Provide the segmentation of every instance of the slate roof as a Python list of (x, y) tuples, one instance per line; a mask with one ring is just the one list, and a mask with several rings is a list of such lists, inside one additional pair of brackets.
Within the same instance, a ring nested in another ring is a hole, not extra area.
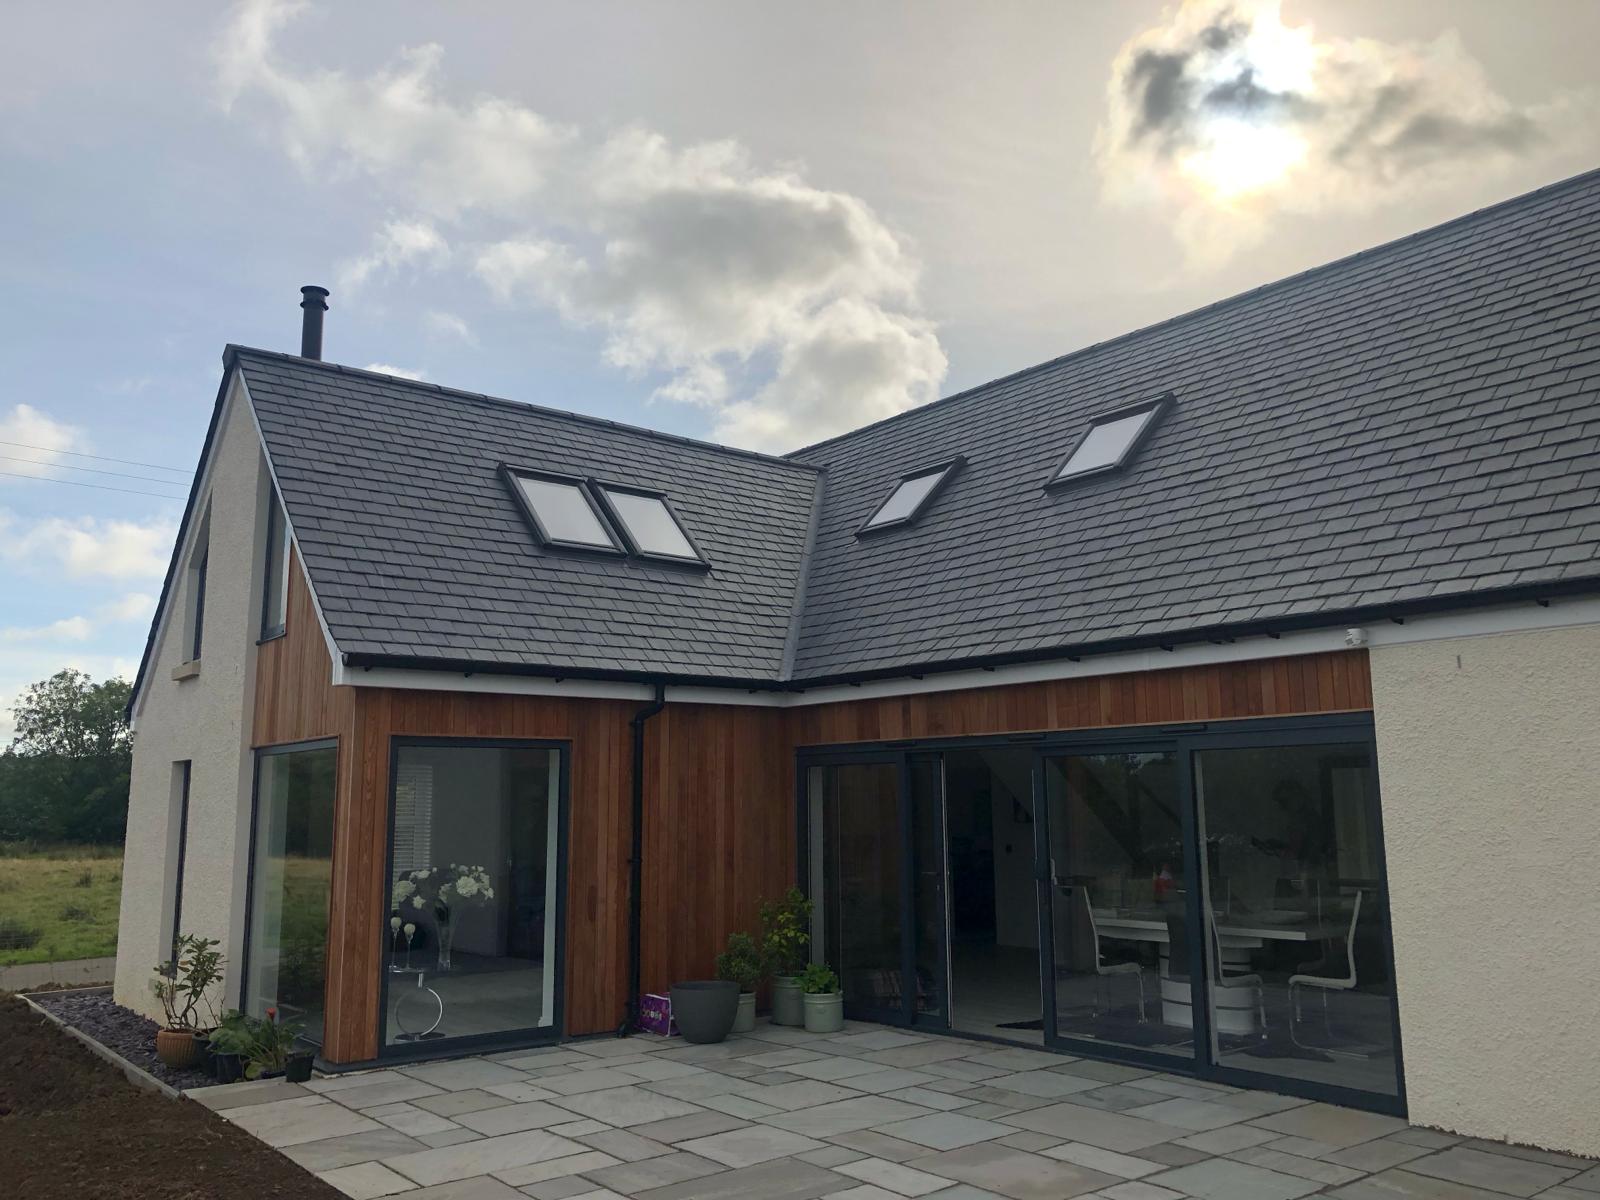
[[(1015, 660), (1271, 629), (1336, 625), (1357, 617), (1600, 588), (1600, 172), (1595, 172), (971, 390), (779, 459), (262, 351), (236, 350), (311, 578), (336, 643), (357, 661), (406, 660), (517, 669), (792, 684)], [(714, 564), (709, 574), (538, 550), (494, 467), (502, 461), (662, 488)], [(1047, 492), (1042, 486), (1096, 415), (1169, 392), (1176, 403), (1126, 469)], [(968, 461), (915, 525), (857, 540), (854, 533), (900, 475), (959, 454)]]
[[(235, 348), (305, 564), (331, 633), (341, 651), (363, 662), (393, 658), (625, 674), (656, 673), (721, 681), (769, 681), (781, 675), (819, 472), (812, 467), (596, 420), (271, 353)], [(711, 571), (540, 550), (497, 468), (501, 462), (664, 490), (712, 565)]]

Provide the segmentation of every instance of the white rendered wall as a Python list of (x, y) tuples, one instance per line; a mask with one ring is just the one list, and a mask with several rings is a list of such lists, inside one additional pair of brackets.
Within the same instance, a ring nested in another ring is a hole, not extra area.
[(1410, 1118), (1419, 1125), (1600, 1156), (1600, 624), (1375, 647), (1371, 661), (1399, 1002)]
[[(267, 477), (258, 436), (243, 395), (236, 392), (226, 406), (206, 484), (210, 498), (210, 554), (207, 575), (201, 669), (196, 677), (174, 682), (171, 671), (189, 658), (185, 626), (191, 582), (186, 568), (178, 571), (164, 624), (136, 711), (115, 986), (117, 1002), (159, 1016), (148, 989), (153, 965), (169, 956), (174, 853), (173, 763), (185, 759), (192, 761), (181, 931), (220, 939), (228, 959), (227, 998), (237, 1000), (237, 961), (242, 951), (244, 897), (252, 768), (249, 744), (262, 578)], [(202, 497), (191, 523), (198, 528), (206, 506)], [(185, 546), (181, 563), (187, 565), (191, 547)]]

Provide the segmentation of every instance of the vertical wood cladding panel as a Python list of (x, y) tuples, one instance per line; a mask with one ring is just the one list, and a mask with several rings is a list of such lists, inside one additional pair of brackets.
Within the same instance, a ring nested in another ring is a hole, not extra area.
[(252, 744), (257, 747), (341, 736), (349, 730), (354, 706), (354, 687), (331, 687), (331, 659), (298, 558), (291, 553), (288, 569), (289, 583), (283, 636), (259, 645), (257, 655)]

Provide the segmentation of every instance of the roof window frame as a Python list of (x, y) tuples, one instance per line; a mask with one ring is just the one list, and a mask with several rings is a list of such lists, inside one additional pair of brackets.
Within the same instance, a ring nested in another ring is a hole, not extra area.
[[(677, 511), (665, 491), (638, 485), (624, 484), (597, 477), (589, 477), (586, 481), (588, 494), (604, 512), (607, 524), (616, 532), (629, 556), (654, 563), (676, 565), (709, 572), (711, 565), (703, 549)], [(646, 550), (640, 546), (628, 524), (613, 504), (609, 496), (612, 492), (658, 500), (694, 553), (689, 557)]]
[[(907, 472), (898, 477), (872, 508), (864, 521), (855, 531), (856, 538), (869, 537), (916, 524), (933, 504), (968, 461), (965, 455), (958, 454)], [(893, 520), (874, 523), (875, 519), (907, 482), (937, 473), (941, 477), (909, 513)]]
[[(627, 543), (613, 524), (606, 509), (591, 491), (583, 477), (539, 469), (521, 467), (502, 462), (497, 469), (540, 548), (612, 558), (623, 558), (628, 556)], [(576, 488), (612, 545), (605, 547), (585, 542), (574, 542), (552, 536), (518, 482), (522, 477)]]
[[(1176, 403), (1175, 395), (1169, 390), (1156, 398), (1124, 406), (1095, 415), (1064, 456), (1058, 460), (1049, 478), (1043, 486), (1045, 490), (1055, 490), (1124, 470), (1137, 458)], [(1100, 426), (1141, 414), (1149, 411), (1151, 416), (1113, 462), (1066, 475), (1062, 474), (1095, 430)]]

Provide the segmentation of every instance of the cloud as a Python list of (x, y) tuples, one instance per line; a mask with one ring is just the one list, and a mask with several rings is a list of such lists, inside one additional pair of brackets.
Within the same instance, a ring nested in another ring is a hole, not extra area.
[(430, 310), (424, 316), (424, 325), (432, 335), (444, 338), (457, 340), (469, 346), (475, 347), (479, 344), (476, 335), (468, 323), (458, 315), (444, 311)]
[(1564, 134), (1573, 97), (1535, 106), (1517, 106), (1499, 94), (1452, 30), (1429, 43), (1388, 43), (1366, 38), (1319, 37), (1310, 24), (1284, 26), (1278, 0), (1189, 0), (1124, 45), (1113, 64), (1096, 152), (1107, 193), (1115, 202), (1147, 205), (1174, 215), (1180, 236), (1197, 257), (1220, 257), (1260, 236), (1270, 211), (1363, 211), (1415, 187), (1448, 187), (1451, 181), (1549, 150)]
[(420, 370), (404, 368), (379, 362), (369, 364), (364, 368), (369, 371), (415, 381), (419, 381), (425, 378), (425, 373)]
[(153, 616), (158, 599), (152, 594), (140, 592), (128, 592), (100, 606), (96, 614), (101, 620), (116, 623), (148, 623)]
[(356, 291), (375, 275), (391, 276), (408, 267), (423, 265), (437, 269), (447, 264), (450, 256), (450, 246), (434, 227), (426, 220), (390, 220), (373, 235), (371, 248), (367, 254), (341, 263), (337, 267), (339, 284), (347, 292)]
[(162, 517), (144, 523), (130, 520), (83, 518), (48, 518), (24, 523), (11, 515), (0, 511), (0, 559), (53, 576), (63, 574), (76, 579), (96, 578), (161, 580), (164, 576), (176, 534), (176, 523)]
[(0, 453), (5, 459), (0, 468), (15, 474), (47, 477), (45, 469), (62, 461), (65, 452), (81, 445), (81, 434), (77, 428), (55, 420), (24, 402), (13, 407), (10, 413), (0, 418)]
[(0, 628), (0, 642), (80, 642), (88, 639), (94, 631), (93, 625), (83, 616), (74, 616), (36, 627), (12, 627)]
[[(504, 98), (482, 97), (465, 104), (449, 99), (440, 80), (440, 47), (404, 50), (393, 64), (362, 78), (284, 66), (274, 49), (273, 36), (299, 8), (255, 0), (238, 9), (218, 45), (218, 70), (229, 102), (264, 101), (272, 128), (291, 158), (320, 177), (345, 175), (375, 184), (385, 205), (418, 215), (380, 229), (371, 252), (350, 267), (361, 280), (404, 266), (464, 266), (503, 303), (554, 311), (571, 324), (599, 332), (607, 364), (653, 382), (656, 397), (703, 406), (718, 437), (761, 449), (786, 449), (934, 399), (948, 366), (934, 327), (919, 309), (917, 260), (904, 242), (861, 198), (811, 184), (798, 167), (761, 165), (735, 141), (679, 145), (644, 127), (591, 138)], [(461, 335), (446, 314), (429, 314), (429, 329)]]

